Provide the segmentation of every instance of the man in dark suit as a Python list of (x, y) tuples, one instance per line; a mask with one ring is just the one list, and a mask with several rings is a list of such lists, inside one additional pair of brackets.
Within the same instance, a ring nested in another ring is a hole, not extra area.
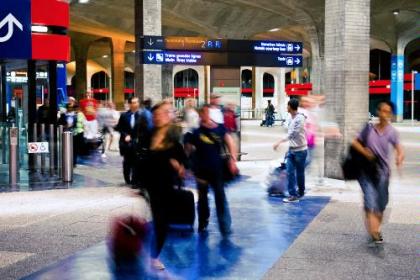
[(141, 115), (139, 111), (139, 98), (134, 96), (128, 100), (129, 106), (129, 110), (121, 115), (118, 123), (116, 129), (120, 133), (120, 137), (119, 146), (121, 156), (123, 156), (123, 169), (124, 179), (127, 184), (135, 184), (136, 152), (136, 148), (138, 133), (138, 125)]

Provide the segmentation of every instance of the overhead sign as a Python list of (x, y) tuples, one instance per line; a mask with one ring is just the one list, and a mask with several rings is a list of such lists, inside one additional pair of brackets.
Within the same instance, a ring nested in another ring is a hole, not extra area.
[(212, 39), (204, 37), (198, 37), (162, 36), (144, 36), (141, 40), (142, 48), (148, 50), (174, 50), (197, 51), (223, 52), (260, 53), (292, 54), (302, 54), (303, 48), (302, 42), (276, 41), (266, 40), (268, 41), (242, 40), (220, 39)]
[(303, 59), (302, 56), (281, 55), (273, 54), (263, 54), (241, 53), (228, 53), (202, 52), (168, 51), (143, 51), (141, 54), (142, 64), (162, 64), (185, 65), (202, 65), (225, 66), (250, 66), (273, 67), (301, 67)]
[(30, 58), (32, 54), (31, 43), (31, 9), (30, 0), (1, 0), (0, 11), (0, 58), (19, 59), (25, 59)]
[(27, 148), (28, 146), (28, 153), (32, 154), (37, 153), (49, 153), (49, 143), (47, 142), (29, 142)]

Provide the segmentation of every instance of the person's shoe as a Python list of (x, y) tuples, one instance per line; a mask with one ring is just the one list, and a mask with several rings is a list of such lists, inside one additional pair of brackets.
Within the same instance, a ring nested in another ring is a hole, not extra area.
[(152, 259), (151, 263), (152, 267), (156, 270), (165, 270), (165, 267), (163, 263), (158, 259)]
[(283, 202), (288, 203), (290, 203), (299, 202), (299, 198), (295, 196), (290, 196), (288, 197), (283, 199)]
[(378, 237), (379, 238), (375, 239), (375, 243), (378, 244), (383, 244), (384, 242), (384, 240), (382, 235), (379, 231), (378, 236)]
[(298, 197), (301, 198), (305, 196), (305, 192), (303, 191), (304, 192), (299, 191), (298, 193)]

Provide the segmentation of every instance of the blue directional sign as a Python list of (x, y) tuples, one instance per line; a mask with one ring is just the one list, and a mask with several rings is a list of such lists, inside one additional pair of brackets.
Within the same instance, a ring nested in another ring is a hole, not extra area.
[(301, 54), (303, 49), (303, 46), (301, 42), (294, 42), (274, 41), (256, 41), (253, 45), (253, 51), (257, 52), (266, 53), (271, 53), (292, 54)]
[(142, 64), (148, 64), (197, 65), (228, 66), (251, 66), (274, 67), (287, 67), (291, 68), (296, 67), (301, 67), (303, 60), (302, 56), (267, 54), (237, 53), (196, 52), (163, 51), (162, 51), (142, 51)]
[(27, 59), (32, 56), (31, 43), (31, 5), (30, 0), (1, 0), (0, 9), (0, 59)]

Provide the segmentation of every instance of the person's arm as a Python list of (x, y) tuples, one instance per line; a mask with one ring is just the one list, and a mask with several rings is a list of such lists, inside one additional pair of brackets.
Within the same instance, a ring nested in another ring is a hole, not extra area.
[(233, 160), (236, 161), (237, 157), (236, 146), (234, 141), (232, 137), (227, 133), (226, 133), (224, 137), (224, 140), (228, 149), (229, 152)]
[(402, 167), (403, 162), (405, 158), (404, 149), (403, 151), (402, 145), (398, 143), (394, 146), (396, 153), (396, 164), (399, 169)]
[(352, 144), (351, 144), (354, 149), (364, 156), (369, 160), (373, 160), (376, 158), (375, 156), (369, 148), (363, 146), (359, 140), (360, 139), (356, 138), (352, 141)]

